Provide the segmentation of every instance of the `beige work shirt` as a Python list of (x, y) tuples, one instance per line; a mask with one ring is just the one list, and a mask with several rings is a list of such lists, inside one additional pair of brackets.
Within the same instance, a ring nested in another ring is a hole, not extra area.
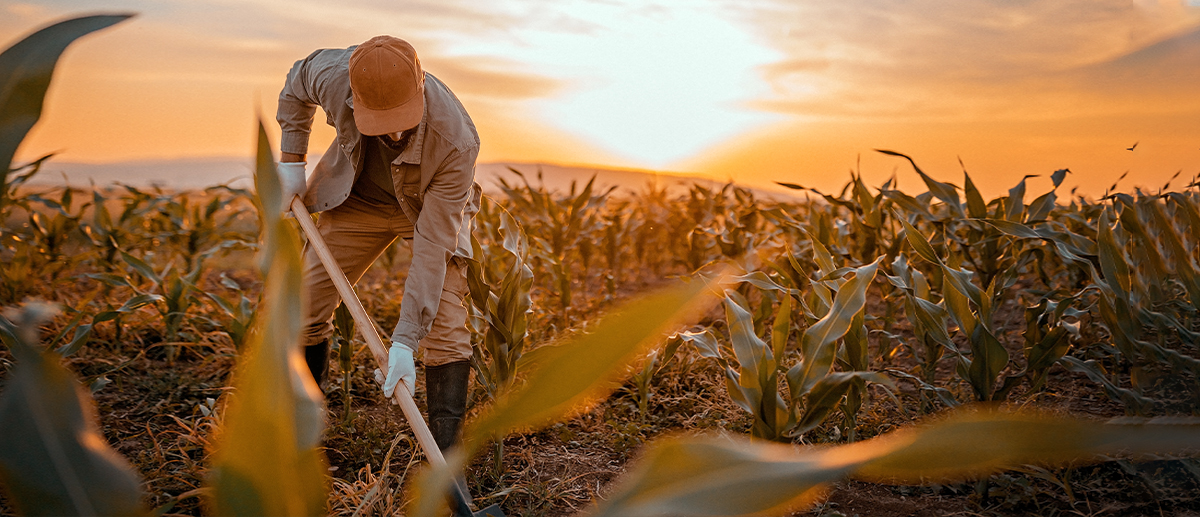
[[(448, 263), (454, 256), (471, 258), (470, 234), (472, 219), (479, 209), (481, 189), (474, 181), (474, 169), (479, 150), (479, 138), (473, 123), (462, 104), (440, 80), (426, 72), (423, 117), (414, 136), (392, 165), (392, 180), (399, 205), (414, 226), (412, 262), (405, 282), (400, 317), (391, 338), (414, 349), (430, 330), (436, 315)], [(307, 155), (311, 128), (317, 105), (325, 111), (327, 123), (336, 129), (337, 136), (314, 169), (303, 200), (308, 209), (315, 213), (336, 207), (349, 197), (352, 186), (363, 168), (362, 136), (354, 121), (348, 66), (354, 46), (344, 49), (322, 49), (295, 63), (289, 73), (279, 98), (277, 118), (282, 130), (281, 152)]]

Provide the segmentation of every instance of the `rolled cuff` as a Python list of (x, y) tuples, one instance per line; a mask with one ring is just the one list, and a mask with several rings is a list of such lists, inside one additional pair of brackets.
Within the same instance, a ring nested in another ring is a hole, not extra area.
[(410, 348), (415, 352), (418, 347), (418, 343), (427, 335), (429, 331), (412, 322), (401, 320), (397, 324), (391, 337), (391, 341), (400, 343)]
[(306, 155), (308, 152), (309, 138), (309, 133), (298, 131), (284, 131), (282, 134), (280, 148), (282, 152), (295, 154)]

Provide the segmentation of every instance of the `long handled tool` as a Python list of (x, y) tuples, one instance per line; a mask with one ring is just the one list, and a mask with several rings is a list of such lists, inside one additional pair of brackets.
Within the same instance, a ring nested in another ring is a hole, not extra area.
[[(374, 325), (338, 264), (320, 235), (300, 197), (296, 196), (291, 201), (290, 208), (308, 239), (309, 244), (316, 252), (337, 290), (360, 330), (376, 362), (382, 371), (387, 371), (388, 353)], [(439, 467), (445, 465), (444, 458), (406, 385), (402, 382), (397, 385), (394, 397), (413, 431), (430, 464)], [(452, 494), (455, 504), (454, 512), (456, 517), (506, 517), (497, 503), (478, 512), (470, 511), (470, 494), (456, 482), (452, 484)]]

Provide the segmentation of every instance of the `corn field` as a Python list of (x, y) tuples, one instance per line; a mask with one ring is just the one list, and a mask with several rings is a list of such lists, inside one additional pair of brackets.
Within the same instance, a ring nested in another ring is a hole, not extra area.
[[(853, 173), (837, 195), (781, 182), (793, 195), (768, 196), (736, 185), (602, 188), (594, 180), (559, 193), (542, 187), (535, 170), (518, 170), (492, 186), (475, 221), (468, 307), (475, 357), (465, 454), (449, 460), (463, 470), (479, 504), (501, 503), (508, 515), (627, 515), (1184, 514), (1200, 512), (1200, 420), (1200, 184), (1183, 180), (1154, 189), (1114, 184), (1099, 198), (1058, 191), (1070, 170), (1022, 180), (1003, 195), (986, 201), (964, 170), (961, 188), (897, 151), (883, 151), (914, 171), (923, 191), (906, 194), (891, 180), (876, 187)], [(435, 515), (449, 476), (423, 467), (415, 439), (369, 375), (375, 366), (344, 311), (335, 315), (335, 379), (324, 392), (297, 387), (294, 354), (298, 332), (300, 235), (282, 212), (269, 144), (260, 126), (255, 192), (221, 185), (193, 193), (132, 186), (37, 186), (33, 180), (52, 156), (6, 170), (0, 194), (0, 337), (0, 514), (238, 514)], [(367, 310), (384, 329), (395, 323), (408, 266), (406, 242), (391, 245), (356, 286)], [(16, 112), (20, 100), (0, 99), (0, 110)]]

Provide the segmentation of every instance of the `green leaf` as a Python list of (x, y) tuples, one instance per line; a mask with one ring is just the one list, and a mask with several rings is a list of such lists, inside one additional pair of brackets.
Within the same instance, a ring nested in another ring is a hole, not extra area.
[(954, 185), (937, 181), (930, 177), (920, 169), (912, 158), (904, 154), (892, 151), (877, 149), (875, 151), (885, 154), (905, 158), (909, 162), (925, 183), (931, 193), (936, 197), (954, 209), (954, 213), (960, 216), (963, 216), (963, 210), (957, 189)]
[(898, 190), (883, 190), (881, 194), (898, 205), (906, 211), (919, 214), (928, 220), (932, 220), (935, 218), (930, 211), (928, 206), (915, 198), (904, 193)]
[[(324, 458), (319, 446), (325, 411), (322, 396), (300, 356), (299, 345), (302, 310), (300, 240), (295, 228), (280, 216), (277, 188), (273, 200), (261, 200), (261, 205), (274, 212), (264, 213), (266, 237), (261, 259), (265, 281), (263, 301), (258, 327), (246, 344), (234, 378), (235, 391), (229, 404), (208, 481), (214, 492), (214, 507), (218, 515), (316, 515), (325, 513), (326, 495)], [(256, 185), (270, 184), (263, 177), (275, 176), (273, 167), (263, 167), (264, 163), (271, 163), (269, 144), (260, 121)]]
[(782, 363), (791, 328), (792, 306), (792, 296), (784, 294), (775, 316), (772, 332), (772, 350), (775, 363), (778, 364)]
[(1006, 201), (1006, 210), (1005, 219), (1016, 222), (1024, 222), (1025, 209), (1024, 198), (1026, 190), (1026, 180), (1031, 177), (1036, 177), (1036, 175), (1027, 175), (1015, 186), (1009, 190), (1009, 195)]
[[(701, 331), (678, 332), (670, 338), (677, 339), (682, 343), (689, 343), (693, 345), (702, 357), (715, 359), (724, 367), (724, 360), (720, 352), (720, 347), (714, 334), (711, 329), (706, 328)], [(665, 363), (669, 356), (666, 356), (663, 361)]]
[[(7, 176), (11, 169), (12, 160), (19, 146), (40, 117), (46, 93), (59, 57), (71, 43), (80, 37), (130, 18), (133, 14), (118, 14), (81, 17), (62, 21), (33, 33), (0, 54), (0, 192), (7, 192)], [(0, 196), (0, 207), (4, 206), (4, 196)]]
[(972, 219), (986, 223), (996, 228), (1006, 234), (1014, 237), (1028, 239), (1043, 239), (1044, 237), (1035, 230), (1025, 224), (1001, 219), (990, 219), (984, 218), (982, 219)]
[(854, 371), (856, 372), (835, 372), (828, 375), (815, 384), (805, 397), (805, 413), (796, 426), (788, 434), (792, 436), (797, 436), (809, 431), (818, 426), (826, 419), (831, 412), (837, 409), (843, 397), (855, 382), (868, 381), (895, 387), (890, 379), (883, 373)]
[(1086, 361), (1070, 356), (1065, 356), (1058, 362), (1065, 368), (1070, 371), (1084, 374), (1094, 382), (1101, 385), (1111, 400), (1122, 403), (1128, 412), (1138, 415), (1146, 414), (1153, 409), (1155, 404), (1153, 400), (1145, 397), (1131, 390), (1119, 387), (1108, 379), (1108, 375), (1100, 365), (1093, 360)]
[(1194, 307), (1200, 308), (1200, 272), (1195, 267), (1191, 257), (1192, 255), (1184, 245), (1183, 238), (1163, 209), (1162, 205), (1156, 201), (1148, 208), (1153, 217), (1152, 221), (1159, 230), (1158, 234), (1170, 252), (1171, 259), (1171, 265), (1181, 281)]
[[(734, 291), (727, 291), (724, 303), (726, 314), (726, 319), (734, 352), (741, 369), (739, 380), (741, 386), (749, 388), (761, 388), (759, 379), (765, 369), (763, 364), (768, 356), (773, 357), (767, 344), (756, 335), (752, 317), (748, 309), (741, 304), (747, 301)], [(774, 369), (772, 364), (770, 370)]]
[(844, 284), (836, 294), (829, 313), (807, 329), (801, 339), (801, 352), (804, 359), (795, 375), (789, 371), (788, 378), (794, 395), (806, 393), (822, 378), (829, 373), (835, 354), (834, 342), (847, 332), (855, 317), (865, 307), (866, 291), (874, 278), (878, 265), (884, 259), (880, 256), (872, 263), (857, 269), (854, 278)]
[(1067, 174), (1071, 172), (1069, 169), (1059, 169), (1053, 172), (1051, 176), (1052, 181), (1055, 188), (1060, 186), (1064, 180)]
[(980, 193), (969, 175), (964, 171), (965, 180), (964, 189), (967, 201), (967, 210), (970, 217), (978, 219), (987, 217), (987, 206)]
[(1113, 233), (1111, 221), (1106, 210), (1102, 213), (1098, 223), (1098, 235), (1097, 240), (1099, 248), (1099, 258), (1105, 284), (1121, 298), (1127, 298), (1131, 287), (1130, 269), (1122, 248), (1117, 243)]
[(128, 264), (139, 274), (156, 285), (162, 284), (163, 280), (153, 269), (147, 262), (122, 250), (121, 249), (120, 253), (124, 261)]
[(901, 221), (907, 240), (920, 257), (933, 264), (941, 266), (943, 264), (941, 260), (926, 238), (904, 217), (900, 213), (895, 213), (895, 219)]
[(1009, 357), (1008, 352), (987, 327), (979, 323), (969, 335), (971, 344), (972, 355), (970, 364), (968, 368), (970, 382), (979, 400), (984, 401), (991, 400), (995, 389), (995, 382), (1001, 370), (1007, 365)]
[(35, 345), (38, 326), (50, 311), (43, 306), (28, 306), (18, 313), (16, 325), (0, 317), (0, 327), (16, 361), (6, 381), (0, 398), (0, 458), (0, 482), (15, 510), (25, 515), (146, 515), (140, 503), (141, 494), (139, 481), (130, 465), (109, 447), (100, 431), (95, 405), (71, 372), (61, 365), (57, 354), (40, 352)]
[(1031, 223), (1046, 219), (1054, 208), (1057, 198), (1056, 193), (1052, 190), (1034, 200), (1028, 207), (1028, 214), (1026, 220)]
[(541, 425), (567, 414), (581, 402), (600, 395), (613, 388), (612, 382), (619, 373), (614, 366), (626, 363), (669, 328), (691, 314), (705, 294), (706, 285), (699, 280), (687, 284), (676, 286), (635, 300), (615, 309), (598, 322), (593, 332), (579, 336), (546, 352), (538, 361), (537, 368), (529, 372), (526, 384), (503, 398), (471, 424), (465, 434), (467, 443), (476, 444), (488, 438), (502, 435), (514, 429)]
[(1106, 455), (1166, 454), (1194, 448), (1200, 428), (1200, 422), (1194, 419), (1173, 420), (1117, 419), (1104, 423), (1086, 419), (1066, 418), (1036, 413), (1007, 413), (982, 410), (978, 411), (962, 411), (928, 427), (912, 429), (891, 434), (865, 448), (894, 449), (869, 461), (852, 476), (856, 479), (890, 483), (923, 483), (975, 477), (1027, 463), (1048, 466), (1071, 462), (1094, 462), (1107, 460)]
[(665, 439), (654, 444), (617, 482), (605, 501), (589, 514), (598, 517), (644, 517), (677, 515), (728, 516), (759, 514), (786, 515), (811, 504), (828, 484), (848, 477), (886, 483), (919, 483), (937, 480), (966, 480), (1024, 464), (1055, 465), (1070, 462), (1093, 462), (1105, 459), (1104, 454), (1168, 454), (1194, 448), (1200, 425), (1193, 418), (1182, 423), (1143, 421), (1102, 423), (1037, 414), (960, 411), (932, 425), (909, 428), (853, 444), (820, 448), (797, 448), (793, 446), (750, 441), (732, 437), (690, 437)]

